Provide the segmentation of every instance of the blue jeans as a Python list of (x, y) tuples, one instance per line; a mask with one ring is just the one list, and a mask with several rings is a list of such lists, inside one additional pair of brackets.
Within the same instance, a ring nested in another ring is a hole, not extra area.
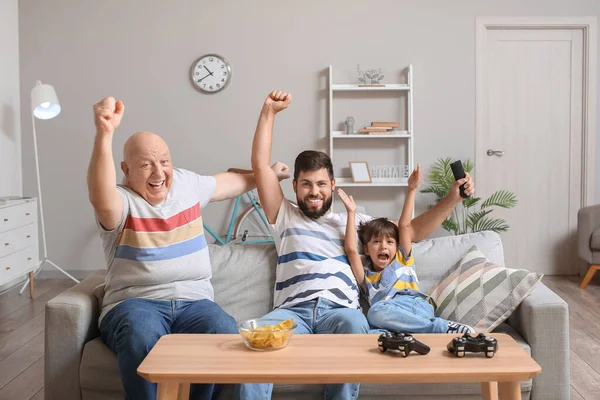
[[(102, 341), (117, 355), (120, 374), (125, 391), (125, 400), (156, 400), (157, 385), (147, 381), (137, 374), (137, 368), (162, 335), (174, 333), (234, 334), (238, 332), (235, 320), (215, 303), (209, 300), (189, 301), (177, 300), (127, 299), (111, 309), (103, 319), (100, 327)], [(190, 399), (215, 399), (219, 396), (220, 386), (212, 384), (193, 384), (190, 391)]]
[(367, 318), (370, 325), (376, 329), (409, 333), (446, 333), (448, 328), (448, 321), (442, 318), (435, 317), (433, 306), (422, 296), (407, 291), (404, 293), (396, 296), (391, 299), (379, 301), (372, 306), (367, 314)]
[[(297, 325), (295, 334), (362, 334), (367, 333), (369, 327), (366, 319), (360, 310), (342, 306), (323, 298), (312, 300), (297, 304), (288, 308), (278, 308), (267, 314), (264, 318), (288, 319), (293, 317)], [(326, 384), (324, 399), (329, 400), (353, 400), (358, 397), (359, 389), (359, 383), (354, 384)], [(254, 400), (271, 399), (273, 384), (260, 384), (240, 387), (242, 397)]]

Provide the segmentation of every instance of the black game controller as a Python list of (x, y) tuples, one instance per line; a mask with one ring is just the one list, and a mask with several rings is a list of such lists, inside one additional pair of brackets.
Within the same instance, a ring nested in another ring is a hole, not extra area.
[(387, 332), (381, 334), (378, 339), (378, 346), (381, 352), (386, 352), (386, 350), (398, 350), (403, 357), (407, 357), (412, 350), (423, 355), (430, 353), (430, 347), (415, 339), (412, 335), (399, 332)]
[(448, 351), (454, 354), (458, 357), (461, 358), (465, 356), (465, 352), (471, 352), (475, 353), (484, 352), (487, 358), (493, 358), (498, 349), (498, 343), (496, 339), (479, 332), (478, 336), (473, 336), (469, 333), (465, 333), (464, 336), (454, 338), (447, 346)]
[[(455, 180), (459, 180), (464, 178), (467, 176), (466, 175), (462, 162), (459, 160), (450, 164)], [(462, 184), (459, 188), (460, 192), (460, 196), (463, 198), (467, 198), (471, 196), (466, 195), (464, 187), (465, 184)]]

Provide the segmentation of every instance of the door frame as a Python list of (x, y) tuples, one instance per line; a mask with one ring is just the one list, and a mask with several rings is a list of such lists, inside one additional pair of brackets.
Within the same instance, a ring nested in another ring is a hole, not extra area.
[[(577, 29), (582, 31), (583, 39), (583, 96), (582, 103), (583, 107), (582, 136), (582, 160), (581, 205), (571, 204), (570, 216), (574, 214), (581, 208), (595, 203), (596, 134), (597, 98), (598, 91), (597, 82), (597, 17), (476, 17), (476, 74), (475, 123), (475, 171), (477, 171), (485, 150), (480, 137), (484, 129), (484, 85), (485, 81), (484, 66), (486, 53), (487, 31), (496, 29)], [(583, 264), (579, 266), (580, 274), (584, 273), (588, 266)]]

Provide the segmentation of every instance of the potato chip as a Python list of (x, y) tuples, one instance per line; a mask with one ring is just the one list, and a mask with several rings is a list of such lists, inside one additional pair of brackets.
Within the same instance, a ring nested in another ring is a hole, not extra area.
[[(243, 335), (252, 347), (261, 349), (278, 348), (283, 347), (286, 343), (288, 339), (293, 333), (293, 331), (289, 330), (294, 324), (294, 319), (292, 318), (287, 320), (283, 321), (276, 325), (264, 325), (261, 327), (253, 327), (253, 332), (249, 332), (243, 331)], [(284, 332), (280, 332), (283, 330), (287, 330)]]

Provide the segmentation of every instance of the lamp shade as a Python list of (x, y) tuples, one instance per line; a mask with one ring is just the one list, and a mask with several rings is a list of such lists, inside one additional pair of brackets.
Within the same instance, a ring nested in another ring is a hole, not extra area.
[(61, 108), (55, 90), (52, 85), (47, 84), (43, 84), (38, 80), (31, 92), (31, 104), (33, 115), (39, 119), (51, 119), (57, 116), (61, 112)]

